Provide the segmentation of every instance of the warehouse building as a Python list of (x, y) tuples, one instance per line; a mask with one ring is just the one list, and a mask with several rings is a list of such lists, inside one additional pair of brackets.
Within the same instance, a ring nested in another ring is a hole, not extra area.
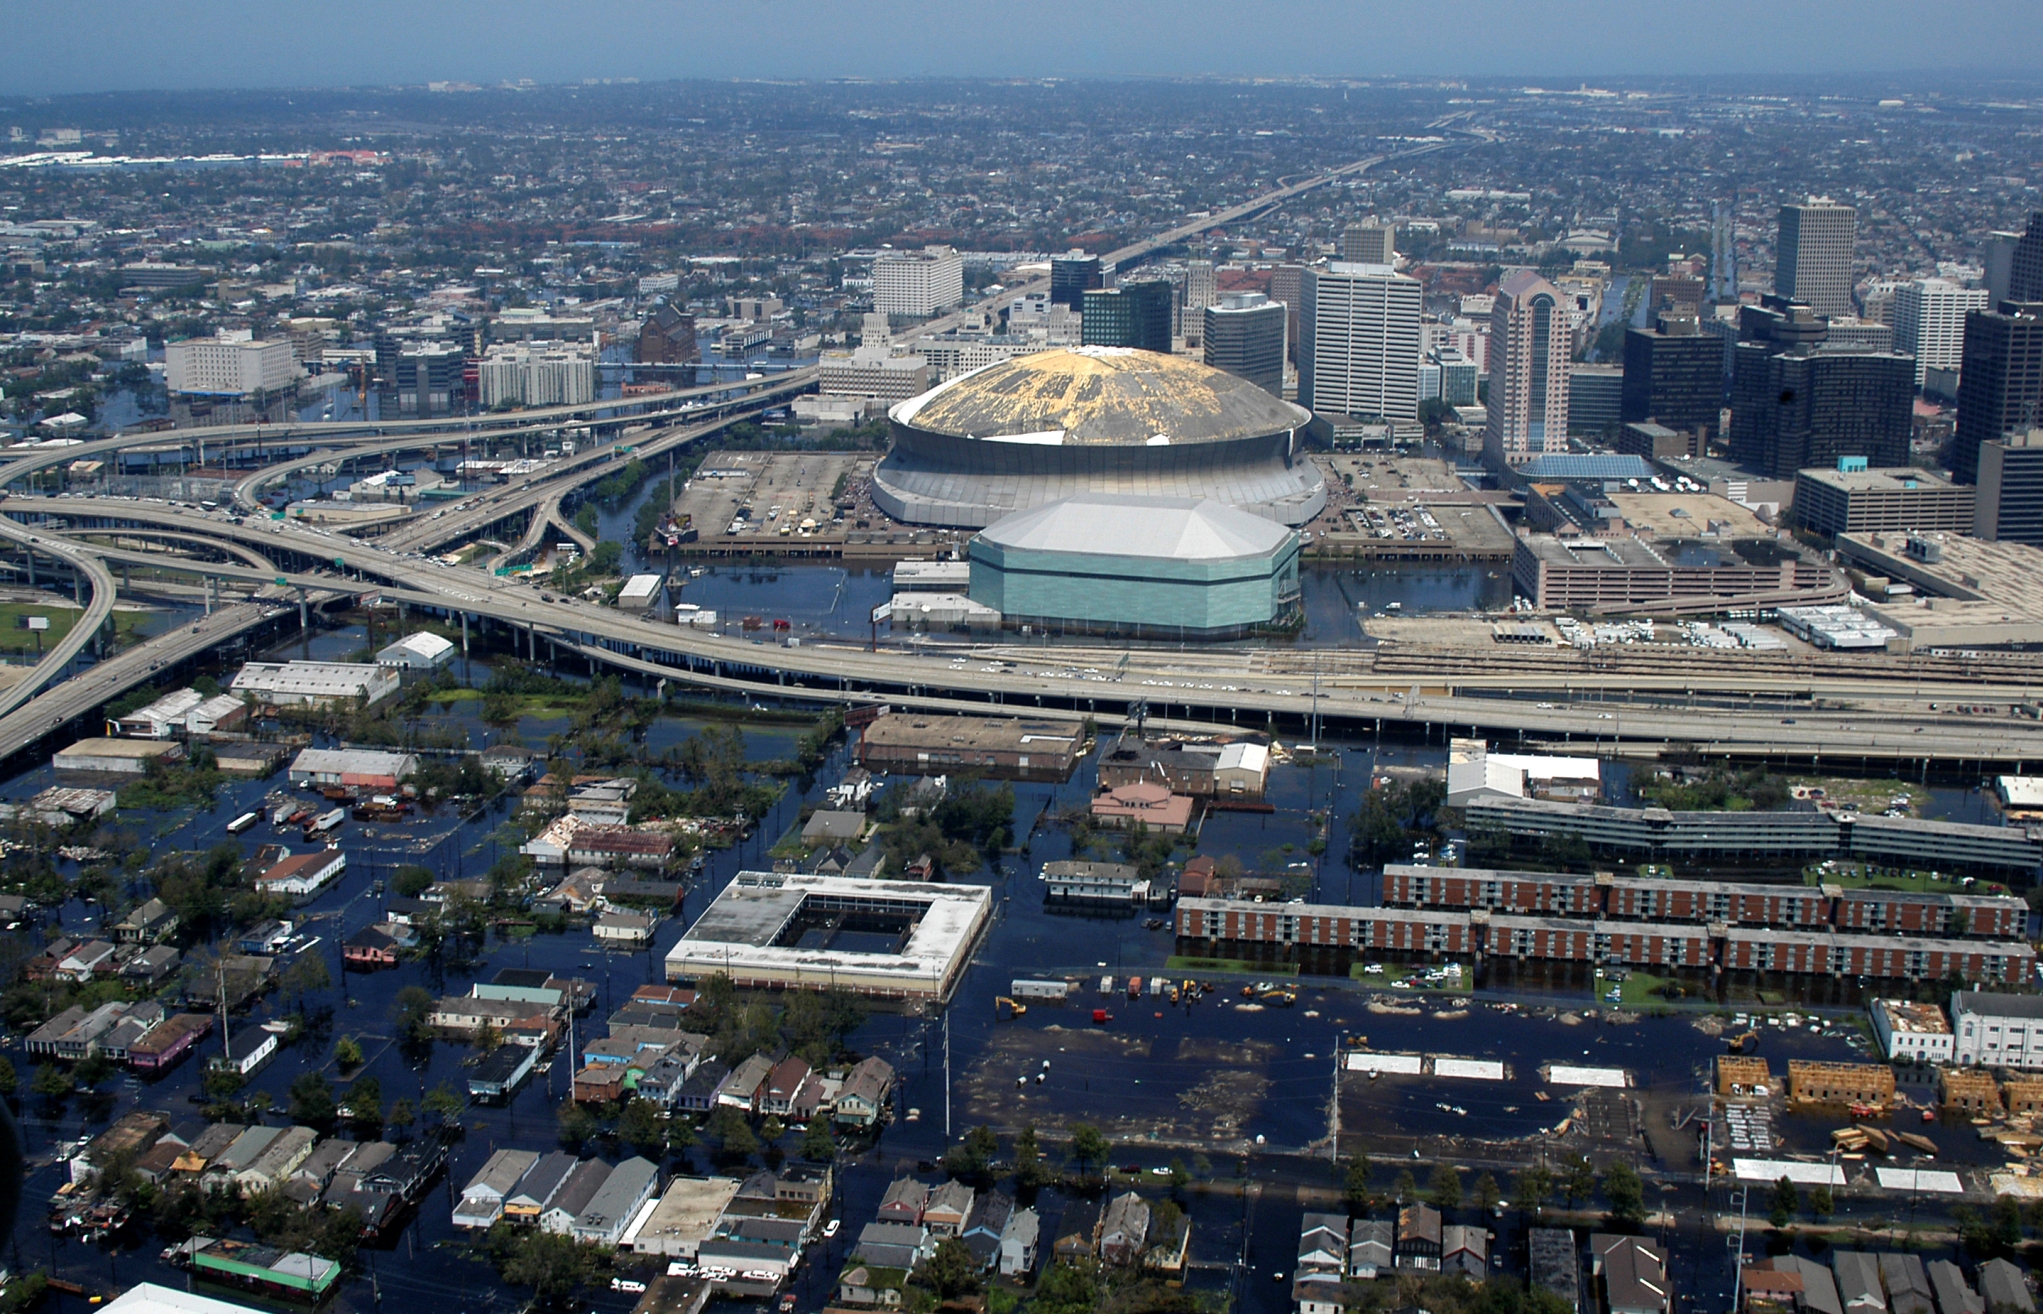
[(1234, 638), (1295, 617), (1299, 604), (1299, 537), (1279, 523), (1209, 499), (1083, 494), (1005, 518), (970, 540), (971, 598), (1002, 613), (1007, 624), (1063, 632), (1098, 633), (1173, 639)]
[(247, 662), (231, 682), (230, 691), (272, 706), (328, 706), (358, 700), (363, 707), (372, 706), (399, 690), (400, 676), (396, 670), (368, 663), (345, 663), (296, 660), (285, 663)]
[(1209, 499), (1288, 525), (1302, 524), (1326, 506), (1324, 477), (1301, 449), (1311, 415), (1250, 381), (1188, 359), (1133, 348), (1094, 346), (1043, 351), (1000, 361), (961, 375), (888, 411), (894, 444), (873, 475), (872, 498), (886, 514), (908, 523), (983, 528), (1009, 515), (1083, 494)]
[(427, 631), (419, 631), (385, 647), (376, 654), (377, 665), (400, 670), (432, 670), (444, 665), (452, 658), (456, 647), (451, 641)]
[(896, 712), (878, 717), (862, 730), (856, 752), (859, 764), (872, 771), (941, 775), (960, 769), (997, 778), (1068, 780), (1087, 744), (1082, 725), (1076, 722), (1039, 718), (996, 718)]
[(387, 791), (418, 772), (417, 758), (413, 754), (379, 750), (307, 748), (299, 752), (289, 767), (288, 778), (292, 785), (333, 785)]
[(53, 755), (50, 763), (57, 771), (84, 772), (114, 775), (141, 775), (157, 762), (178, 762), (186, 756), (183, 746), (175, 741), (150, 739), (93, 738), (79, 741)]
[(692, 984), (713, 974), (725, 974), (738, 989), (840, 990), (922, 1004), (941, 1004), (949, 999), (990, 916), (991, 896), (987, 887), (749, 871), (739, 872), (666, 955), (667, 980)]

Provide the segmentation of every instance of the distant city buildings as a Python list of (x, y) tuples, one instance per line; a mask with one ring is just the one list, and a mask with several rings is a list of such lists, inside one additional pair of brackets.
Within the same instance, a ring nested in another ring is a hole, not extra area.
[(1418, 419), (1422, 292), (1419, 282), (1384, 265), (1337, 262), (1326, 268), (1309, 268), (1304, 271), (1299, 403), (1316, 412), (1400, 420)]
[(479, 364), (479, 388), (482, 407), (580, 405), (595, 399), (595, 361), (590, 347), (579, 343), (534, 342), (491, 346)]
[(919, 251), (885, 250), (873, 260), (873, 308), (878, 313), (918, 318), (931, 316), (958, 304), (963, 298), (963, 261), (956, 251), (949, 246), (928, 246)]
[(1130, 282), (1115, 288), (1090, 289), (1084, 293), (1081, 328), (1083, 345), (1133, 348), (1166, 353), (1171, 350), (1174, 288), (1164, 281)]
[(1082, 311), (1084, 292), (1104, 287), (1102, 266), (1098, 257), (1080, 252), (1071, 253), (1051, 259), (1049, 301), (1075, 313)]
[(1823, 197), (1811, 197), (1805, 202), (1782, 205), (1778, 213), (1778, 239), (1775, 276), (1775, 295), (1808, 304), (1818, 315), (1848, 315), (1854, 313), (1852, 264), (1856, 243), (1856, 210)]
[(1553, 284), (1533, 272), (1521, 270), (1506, 276), (1493, 303), (1489, 338), (1491, 351), (1485, 454), (1493, 468), (1519, 464), (1537, 455), (1566, 451), (1571, 347), (1563, 296)]
[(1650, 422), (1699, 435), (1698, 453), (1719, 428), (1724, 397), (1721, 341), (1702, 332), (1698, 319), (1690, 313), (1662, 313), (1650, 329), (1631, 328), (1626, 331), (1619, 420), (1623, 423)]
[(1273, 395), (1281, 396), (1287, 348), (1288, 307), (1260, 293), (1225, 294), (1219, 306), (1208, 306), (1203, 312), (1202, 342), (1204, 363), (1257, 384)]
[(1981, 446), (2012, 432), (2025, 431), (2043, 422), (2043, 305), (2009, 302), (1993, 310), (1967, 313), (1958, 391), (1958, 413), (1948, 459), (1954, 478), (1963, 483), (1977, 483)]
[(1341, 260), (1348, 263), (1385, 265), (1395, 265), (1395, 228), (1372, 222), (1349, 225), (1343, 232), (1341, 243)]
[(1958, 370), (1961, 360), (1966, 316), (1969, 311), (1990, 309), (1986, 290), (1965, 288), (1947, 279), (1913, 279), (1896, 287), (1892, 310), (1893, 348), (1915, 357), (1915, 384), (1922, 388), (1927, 369)]
[(240, 397), (258, 393), (279, 393), (294, 390), (300, 373), (290, 340), (256, 341), (246, 333), (168, 343), (165, 353), (165, 383), (170, 392), (194, 395), (218, 395)]
[(700, 357), (694, 316), (668, 305), (662, 305), (642, 323), (633, 357), (639, 364), (680, 364), (698, 361)]

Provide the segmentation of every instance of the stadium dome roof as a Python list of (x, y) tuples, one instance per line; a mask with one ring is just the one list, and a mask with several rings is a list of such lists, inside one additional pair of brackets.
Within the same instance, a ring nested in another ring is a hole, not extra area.
[(1277, 550), (1293, 535), (1291, 530), (1273, 521), (1210, 499), (1140, 497), (1108, 494), (1083, 494), (1005, 517), (981, 532), (981, 539), (1009, 550), (1165, 559), (1187, 562), (1265, 556)]
[(1248, 381), (1186, 358), (1127, 348), (1083, 347), (1045, 351), (1002, 361), (962, 375), (893, 408), (892, 419), (923, 431), (989, 441), (1060, 446), (1158, 446), (1219, 442), (1268, 436), (1304, 427), (1311, 415)]

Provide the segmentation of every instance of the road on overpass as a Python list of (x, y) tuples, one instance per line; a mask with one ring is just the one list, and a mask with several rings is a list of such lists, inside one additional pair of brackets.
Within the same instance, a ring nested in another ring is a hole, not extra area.
[[(1762, 753), (1841, 762), (1863, 758), (1902, 762), (2043, 762), (2043, 724), (2031, 721), (1916, 721), (1865, 711), (1714, 710), (1702, 717), (1682, 708), (1580, 700), (1543, 706), (1460, 693), (1421, 693), (1408, 675), (1384, 676), (1371, 689), (1354, 675), (1314, 696), (1310, 680), (1246, 671), (1233, 679), (1204, 660), (1179, 664), (1172, 650), (1131, 650), (1126, 669), (1106, 674), (1067, 667), (1055, 648), (996, 663), (945, 647), (919, 658), (826, 642), (787, 647), (695, 631), (568, 600), (549, 601), (530, 585), (397, 553), (321, 530), (271, 520), (241, 525), (191, 509), (73, 499), (18, 498), (9, 507), (17, 515), (33, 510), (97, 520), (128, 517), (261, 544), (270, 557), (341, 563), (340, 570), (384, 582), (386, 599), (494, 621), (520, 632), (527, 654), (537, 658), (540, 639), (573, 645), (596, 661), (614, 653), (620, 666), (649, 661), (677, 681), (823, 701), (870, 701), (900, 694), (949, 700), (958, 710), (1047, 709), (1098, 713), (1145, 700), (1157, 714), (1210, 723), (1257, 725), (1318, 715), (1360, 727), (1432, 727), (1446, 733), (1524, 735), (1617, 748), (1625, 742), (1688, 744), (1705, 753)], [(1888, 690), (1838, 678), (1836, 687), (1859, 702), (1991, 696), (1977, 683), (1907, 683)], [(1774, 675), (1746, 679), (1727, 661), (1715, 689), (1758, 698), (1803, 699), (1811, 682)], [(1642, 683), (1636, 676), (1587, 677), (1572, 672), (1551, 681), (1555, 693), (1623, 698)], [(287, 573), (290, 584), (313, 588), (343, 587), (330, 572)], [(198, 562), (193, 571), (255, 579), (253, 569)], [(1516, 674), (1497, 678), (1522, 691), (1545, 687), (1539, 677)], [(153, 565), (176, 570), (172, 558), (154, 558)]]

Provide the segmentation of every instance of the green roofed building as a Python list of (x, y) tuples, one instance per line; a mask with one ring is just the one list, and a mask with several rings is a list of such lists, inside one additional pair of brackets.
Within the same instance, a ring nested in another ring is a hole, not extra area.
[(970, 599), (1001, 612), (1008, 626), (1030, 625), (1058, 631), (1172, 638), (1227, 638), (1290, 619), (1298, 611), (1300, 541), (1297, 533), (1269, 519), (1207, 499), (1084, 494), (1007, 517), (970, 540)]

